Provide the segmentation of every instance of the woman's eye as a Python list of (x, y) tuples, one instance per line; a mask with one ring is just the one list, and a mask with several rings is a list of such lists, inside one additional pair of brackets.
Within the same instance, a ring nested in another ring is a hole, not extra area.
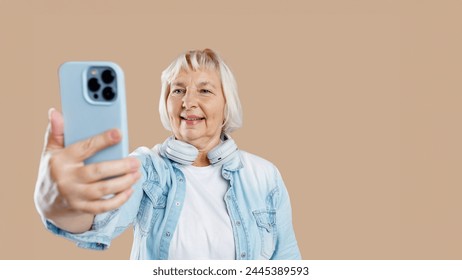
[(200, 92), (204, 94), (211, 94), (212, 92), (210, 90), (206, 89), (201, 89)]
[(181, 89), (174, 89), (174, 91), (173, 89), (171, 93), (174, 94), (179, 94), (183, 93), (183, 90)]

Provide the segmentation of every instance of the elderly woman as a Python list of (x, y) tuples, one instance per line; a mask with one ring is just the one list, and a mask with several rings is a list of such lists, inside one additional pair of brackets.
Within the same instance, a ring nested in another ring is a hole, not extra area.
[(112, 240), (130, 226), (134, 225), (134, 241), (130, 259), (301, 259), (293, 228), (289, 196), (278, 169), (268, 161), (239, 149), (228, 134), (242, 125), (242, 113), (235, 80), (229, 68), (213, 50), (206, 49), (186, 52), (178, 57), (162, 74), (162, 85), (159, 108), (162, 123), (173, 135), (152, 149), (140, 147), (128, 157), (121, 160), (84, 165), (83, 161), (98, 151), (115, 144), (122, 140), (119, 130), (112, 130), (67, 147), (63, 145), (63, 118), (57, 110), (49, 110), (50, 123), (35, 193), (35, 203), (46, 227), (52, 232), (74, 241), (81, 247), (95, 249), (107, 249)]

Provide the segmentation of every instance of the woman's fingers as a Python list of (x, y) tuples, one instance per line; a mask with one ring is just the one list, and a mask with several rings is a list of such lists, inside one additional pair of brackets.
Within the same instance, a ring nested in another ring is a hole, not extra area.
[(81, 198), (82, 200), (91, 201), (102, 199), (108, 199), (106, 198), (102, 198), (108, 195), (112, 195), (120, 193), (125, 191), (131, 187), (140, 177), (140, 173), (137, 171), (114, 178), (100, 181), (99, 181), (85, 186), (85, 191), (81, 193), (82, 197)]
[(95, 163), (85, 165), (84, 161), (98, 152), (120, 142), (122, 135), (118, 129), (113, 129), (64, 147), (64, 121), (61, 113), (53, 108), (49, 110), (49, 124), (46, 139), (46, 150), (50, 156), (49, 161), (50, 174), (51, 178), (56, 184), (57, 191), (69, 209), (79, 212), (96, 214), (109, 211), (117, 208), (127, 201), (133, 191), (131, 187), (141, 176), (138, 170), (140, 166), (138, 159), (132, 157), (111, 161)]
[(64, 156), (76, 162), (82, 162), (93, 155), (97, 152), (105, 148), (109, 147), (118, 143), (121, 139), (121, 132), (117, 129), (112, 129), (102, 133), (84, 140), (80, 141), (68, 146), (63, 152)]
[(64, 148), (64, 123), (62, 115), (60, 112), (53, 108), (48, 111), (49, 124), (47, 129), (46, 146), (46, 151), (50, 151)]
[[(119, 177), (101, 181), (90, 184), (72, 184), (72, 188), (69, 186), (58, 186), (59, 192), (65, 197), (69, 207), (77, 211), (85, 213), (97, 214), (109, 211), (117, 208), (127, 201), (133, 192), (132, 185), (140, 178), (141, 174), (137, 171)], [(109, 197), (108, 195), (113, 195)]]
[(76, 180), (80, 182), (87, 183), (92, 183), (104, 179), (112, 177), (116, 177), (124, 174), (131, 173), (137, 171), (140, 165), (139, 160), (133, 157), (129, 157), (119, 160), (109, 161), (105, 162), (95, 163), (87, 165), (81, 167), (76, 174), (77, 176)]
[(107, 199), (88, 201), (82, 201), (82, 211), (94, 214), (98, 214), (110, 211), (118, 208), (124, 204), (129, 198), (133, 192), (133, 189), (129, 188), (129, 189), (119, 193), (112, 197)]

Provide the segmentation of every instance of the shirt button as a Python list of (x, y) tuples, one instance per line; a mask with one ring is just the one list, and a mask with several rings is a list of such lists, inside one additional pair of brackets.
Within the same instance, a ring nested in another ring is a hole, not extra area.
[(246, 257), (246, 253), (244, 252), (242, 252), (240, 256), (242, 257), (240, 258), (245, 258)]
[(175, 204), (176, 206), (180, 206), (180, 202), (176, 202)]
[(168, 237), (170, 237), (171, 233), (169, 232), (167, 232), (164, 234)]
[(241, 225), (241, 222), (240, 221), (236, 221), (236, 225), (239, 226)]
[(179, 183), (180, 182), (183, 182), (183, 179), (182, 178), (178, 178)]

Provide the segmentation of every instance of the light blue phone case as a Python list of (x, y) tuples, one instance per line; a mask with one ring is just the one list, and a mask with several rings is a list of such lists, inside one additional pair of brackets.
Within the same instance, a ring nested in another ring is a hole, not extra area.
[[(122, 69), (116, 64), (112, 62), (96, 61), (73, 61), (63, 63), (59, 69), (60, 89), (62, 110), (64, 119), (64, 138), (65, 146), (67, 146), (113, 128), (119, 128), (122, 134), (122, 141), (116, 145), (110, 147), (100, 151), (86, 160), (84, 164), (119, 159), (128, 155), (128, 135), (125, 90), (124, 75)], [(107, 67), (112, 68), (115, 74), (116, 96), (112, 102), (99, 102), (89, 98), (89, 90), (87, 86), (88, 72), (93, 67)]]

